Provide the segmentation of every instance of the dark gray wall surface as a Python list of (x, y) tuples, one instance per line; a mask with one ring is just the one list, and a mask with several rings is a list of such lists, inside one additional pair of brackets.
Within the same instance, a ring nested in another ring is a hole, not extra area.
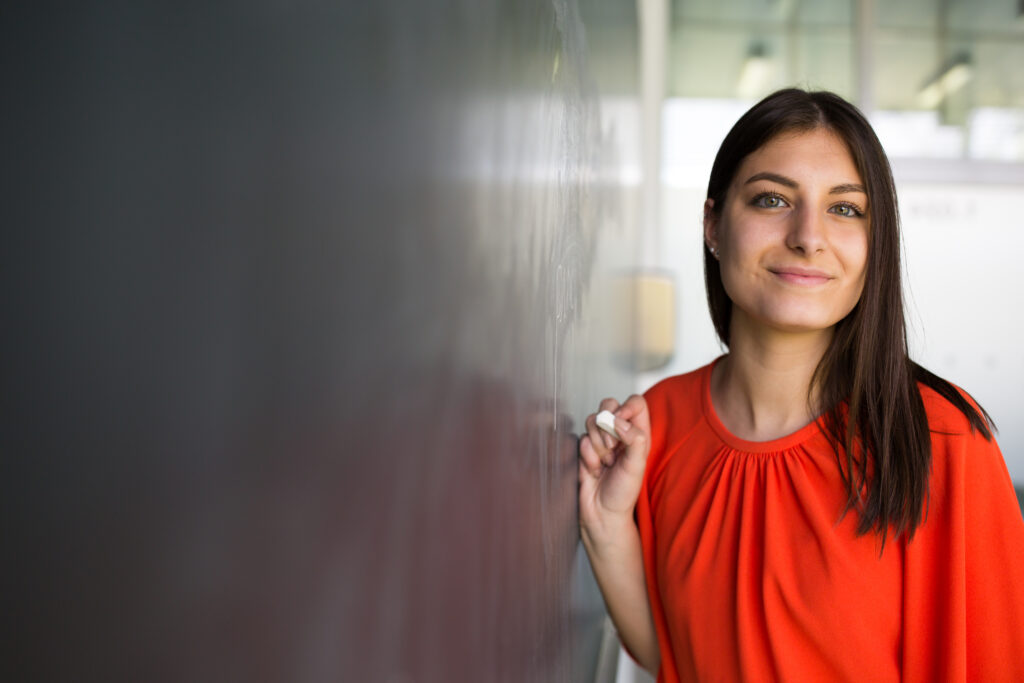
[[(630, 214), (617, 180), (620, 142), (633, 131), (612, 131), (600, 114), (603, 93), (633, 97), (636, 23), (633, 3), (520, 0), (337, 3), (264, 1), (212, 3), (86, 2), (5, 8), (1, 44), (4, 88), (0, 396), (4, 562), (5, 680), (200, 681), (582, 681), (590, 678), (601, 605), (577, 553), (575, 449), (580, 420), (602, 394), (629, 391), (629, 376), (610, 367), (606, 335), (587, 333), (598, 303), (588, 294), (608, 271), (635, 261)], [(587, 46), (588, 25), (601, 26), (604, 47)], [(606, 240), (619, 240), (613, 256), (601, 256)]]

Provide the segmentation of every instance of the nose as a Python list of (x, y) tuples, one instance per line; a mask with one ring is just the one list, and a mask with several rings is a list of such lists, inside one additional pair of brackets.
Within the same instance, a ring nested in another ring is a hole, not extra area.
[(790, 218), (791, 222), (787, 236), (786, 243), (789, 248), (809, 256), (825, 251), (827, 241), (825, 219), (820, 213), (813, 208), (805, 205), (798, 208), (791, 213)]

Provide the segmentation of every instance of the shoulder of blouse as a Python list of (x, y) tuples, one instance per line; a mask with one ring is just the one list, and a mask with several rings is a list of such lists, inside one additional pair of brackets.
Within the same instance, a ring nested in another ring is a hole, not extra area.
[(690, 408), (701, 414), (705, 378), (711, 373), (712, 363), (692, 371), (668, 377), (659, 381), (644, 392), (644, 397), (652, 414), (666, 413), (669, 403), (676, 413), (681, 410), (686, 411)]
[[(1003, 498), (1012, 499), (1012, 509), (1017, 509), (1015, 495), (1004, 458), (998, 445), (994, 431), (991, 439), (986, 439), (982, 433), (972, 427), (968, 419), (959, 409), (940, 394), (929, 387), (920, 386), (921, 394), (928, 420), (931, 437), (931, 491), (933, 496), (938, 493), (937, 489), (959, 488), (964, 487), (976, 489), (975, 495), (996, 495), (996, 491), (990, 487), (997, 481), (996, 489), (1005, 489)], [(977, 409), (979, 405), (962, 389), (954, 385), (964, 398)]]
[[(953, 437), (973, 436), (975, 431), (971, 426), (968, 419), (961, 410), (935, 390), (919, 382), (918, 386), (928, 421), (930, 431), (935, 434)], [(980, 407), (966, 391), (953, 383), (953, 386), (970, 405), (980, 412)], [(978, 438), (984, 440), (983, 435), (977, 434)]]
[(649, 413), (651, 429), (651, 452), (656, 460), (665, 443), (688, 431), (695, 425), (704, 419), (704, 397), (705, 385), (711, 370), (713, 363), (687, 373), (671, 376), (659, 381), (644, 393)]

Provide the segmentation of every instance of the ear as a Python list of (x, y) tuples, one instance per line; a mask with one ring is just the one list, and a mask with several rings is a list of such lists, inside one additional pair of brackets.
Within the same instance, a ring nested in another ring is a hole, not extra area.
[(714, 199), (708, 198), (705, 202), (703, 208), (703, 217), (704, 237), (705, 243), (709, 249), (713, 250), (718, 247), (717, 222), (718, 224), (717, 216), (713, 210), (714, 206)]

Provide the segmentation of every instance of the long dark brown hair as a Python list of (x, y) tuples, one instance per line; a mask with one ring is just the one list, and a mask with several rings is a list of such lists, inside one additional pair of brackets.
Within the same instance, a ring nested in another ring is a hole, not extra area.
[[(811, 387), (818, 389), (819, 403), (811, 407), (822, 414), (825, 431), (833, 446), (848, 497), (844, 513), (858, 509), (860, 535), (875, 528), (884, 543), (888, 532), (910, 538), (921, 522), (928, 494), (931, 451), (929, 427), (918, 382), (932, 388), (966, 415), (971, 427), (990, 440), (994, 426), (990, 417), (979, 405), (971, 403), (956, 387), (909, 359), (901, 281), (899, 219), (895, 187), (887, 157), (871, 126), (857, 108), (831, 92), (784, 89), (769, 95), (741, 117), (724, 139), (712, 167), (707, 196), (715, 201), (712, 209), (719, 217), (735, 174), (746, 157), (780, 134), (825, 128), (845, 142), (864, 183), (868, 199), (869, 225), (868, 256), (863, 292), (854, 309), (837, 324), (831, 342), (813, 374)], [(705, 245), (704, 263), (708, 302), (716, 332), (724, 344), (729, 346), (732, 303), (723, 286), (718, 262)]]

